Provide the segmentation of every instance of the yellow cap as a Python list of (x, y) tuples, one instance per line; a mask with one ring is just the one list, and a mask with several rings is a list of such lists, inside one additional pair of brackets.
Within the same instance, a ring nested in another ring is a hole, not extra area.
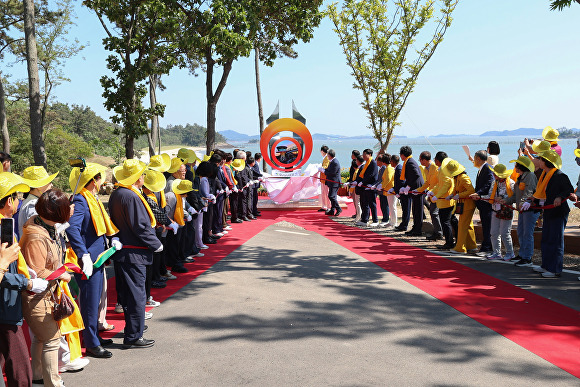
[(543, 130), (542, 134), (542, 138), (544, 138), (544, 140), (552, 142), (553, 141), (558, 141), (559, 133), (557, 130), (549, 126), (548, 126)]
[(149, 169), (144, 172), (144, 186), (148, 189), (153, 192), (160, 192), (165, 188), (166, 184), (166, 179), (163, 173), (153, 170)]
[(24, 170), (22, 176), (23, 180), (29, 187), (34, 188), (44, 187), (45, 186), (54, 180), (54, 179), (58, 174), (58, 172), (52, 175), (48, 175), (46, 169), (42, 166), (30, 166)]
[(185, 194), (193, 190), (192, 183), (190, 180), (175, 179), (172, 183), (172, 191), (176, 194)]
[(238, 171), (240, 171), (244, 169), (245, 167), (245, 161), (242, 159), (234, 159), (232, 163), (231, 164), (234, 169)]
[(24, 183), (21, 177), (17, 175), (10, 172), (0, 172), (0, 200), (16, 192), (30, 192), (30, 187), (25, 183)]
[(113, 169), (113, 173), (116, 179), (120, 184), (127, 185), (131, 185), (135, 183), (145, 171), (147, 167), (145, 163), (139, 160), (135, 159), (128, 159), (123, 162), (123, 165), (118, 166)]
[(171, 160), (171, 165), (167, 172), (172, 174), (173, 173), (177, 172), (183, 163), (183, 161), (181, 158), (177, 157), (176, 157), (172, 159)]
[(152, 156), (148, 165), (148, 168), (155, 171), (161, 172), (165, 172), (170, 168), (171, 164), (171, 159), (169, 155), (165, 153), (161, 154)]
[[(71, 191), (75, 189), (75, 185), (78, 189), (72, 194), (78, 194), (84, 186), (98, 174), (100, 173), (103, 174), (108, 168), (99, 164), (87, 162), (84, 170), (79, 180), (79, 176), (80, 170), (78, 167), (73, 168), (69, 176), (69, 184)], [(79, 182), (77, 187), (77, 179)], [(103, 178), (106, 176), (102, 176)]]
[(451, 159), (447, 163), (444, 168), (442, 168), (444, 175), (448, 177), (452, 177), (456, 176), (465, 171), (465, 167), (455, 160)]
[(554, 165), (557, 169), (561, 169), (562, 165), (562, 161), (560, 157), (557, 153), (557, 152), (552, 149), (550, 149), (540, 154), (539, 156), (547, 160)]
[(189, 164), (195, 163), (199, 159), (194, 151), (190, 149), (186, 148), (180, 148), (178, 152), (177, 157), (181, 158), (182, 159), (184, 163)]
[(525, 156), (522, 155), (515, 160), (511, 160), (510, 163), (514, 162), (515, 163), (519, 164), (527, 168), (529, 171), (534, 172), (535, 170), (535, 166), (531, 159), (529, 157)]
[(510, 176), (513, 172), (513, 170), (508, 170), (506, 166), (502, 164), (498, 164), (493, 167), (489, 166), (490, 170), (499, 178), (501, 179), (505, 179)]

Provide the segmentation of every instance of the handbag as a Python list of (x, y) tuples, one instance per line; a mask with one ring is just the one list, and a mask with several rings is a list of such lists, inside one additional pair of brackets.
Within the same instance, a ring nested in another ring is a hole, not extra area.
[(455, 214), (458, 215), (459, 215), (463, 214), (464, 210), (464, 202), (459, 202), (459, 200), (456, 204), (455, 210)]
[(68, 317), (72, 315), (74, 311), (74, 305), (72, 301), (66, 294), (62, 288), (59, 280), (58, 283), (60, 290), (60, 299), (57, 300), (57, 298), (55, 295), (55, 291), (52, 292), (52, 298), (54, 302), (53, 317), (55, 321), (59, 321)]

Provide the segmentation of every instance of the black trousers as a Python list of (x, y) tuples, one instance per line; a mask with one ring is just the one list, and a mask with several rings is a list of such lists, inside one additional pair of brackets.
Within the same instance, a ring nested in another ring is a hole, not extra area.
[(206, 241), (209, 237), (209, 233), (212, 229), (213, 220), (214, 216), (214, 208), (215, 204), (210, 202), (207, 209), (207, 213), (206, 211), (203, 216), (202, 229), (202, 239)]
[(223, 195), (219, 195), (214, 206), (214, 210), (212, 228), (212, 233), (218, 233), (223, 231), (223, 211), (225, 195), (221, 194)]
[(387, 196), (383, 195), (378, 195), (379, 197), (379, 202), (381, 210), (382, 216), (382, 221), (383, 223), (387, 223), (389, 221), (390, 217), (389, 210), (389, 206)]
[(329, 186), (329, 188), (328, 197), (331, 204), (331, 209), (335, 209), (335, 211), (339, 211), (340, 210), (340, 206), (337, 199), (338, 186), (336, 187)]
[(401, 204), (402, 210), (401, 224), (398, 227), (402, 229), (406, 230), (410, 221), (411, 199), (410, 195), (400, 195), (399, 200)]
[(248, 211), (248, 205), (247, 188), (245, 189), (239, 190), (237, 194), (238, 198), (237, 217), (243, 217), (247, 215)]
[(365, 190), (360, 194), (361, 200), (361, 222), (368, 222), (369, 218), (369, 210), (371, 214), (373, 222), (378, 222), (377, 210), (376, 205), (376, 195), (374, 191), (369, 190)]
[(443, 233), (445, 240), (445, 244), (449, 246), (455, 246), (452, 224), (451, 219), (454, 218), (456, 219), (454, 215), (454, 208), (455, 207), (451, 206), (446, 208), (439, 208), (439, 218), (441, 225), (441, 229)]
[(239, 199), (239, 193), (235, 192), (232, 191), (229, 197), (230, 207), (231, 221), (234, 221), (238, 219), (238, 215)]
[(259, 184), (255, 184), (252, 188), (252, 213), (255, 217), (258, 213), (258, 206), (257, 208), (258, 202), (258, 192)]
[(175, 235), (172, 230), (169, 230), (166, 237), (166, 243), (164, 246), (166, 262), (166, 266), (173, 267), (181, 265), (184, 258), (183, 254), (181, 250), (182, 244), (181, 240), (183, 236), (184, 227), (180, 227)]
[(242, 207), (243, 212), (243, 216), (247, 216), (252, 214), (251, 206), (252, 200), (252, 192), (250, 187), (243, 189), (244, 193), (244, 197), (245, 207)]
[(32, 385), (32, 370), (28, 348), (22, 327), (10, 324), (0, 324), (0, 366), (4, 364), (8, 386), (26, 387)]
[(127, 262), (121, 262), (115, 261), (115, 275), (117, 279), (117, 293), (118, 301), (125, 309), (124, 315), (126, 325), (124, 329), (124, 343), (132, 342), (139, 339), (143, 335), (145, 306), (146, 302), (146, 291), (145, 287), (146, 275), (146, 265), (134, 264)]
[(482, 227), (483, 238), (480, 250), (483, 251), (492, 251), (491, 238), (490, 232), (491, 230), (491, 226), (492, 210), (491, 203), (480, 200), (475, 202), (476, 206), (479, 211)]
[(412, 230), (414, 232), (420, 233), (422, 230), (424, 216), (423, 199), (423, 195), (411, 195), (410, 194), (411, 198), (413, 217), (414, 222)]

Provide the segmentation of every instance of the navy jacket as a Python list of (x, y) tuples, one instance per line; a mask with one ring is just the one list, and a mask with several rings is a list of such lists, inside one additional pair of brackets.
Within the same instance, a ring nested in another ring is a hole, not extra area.
[[(371, 186), (376, 184), (378, 179), (378, 167), (375, 160), (371, 160), (368, 166), (362, 179), (363, 186)], [(361, 172), (362, 174), (362, 169), (359, 173), (359, 176)]]
[(260, 177), (262, 177), (262, 174), (260, 170), (259, 163), (257, 162), (255, 162), (251, 169), (253, 173), (253, 179), (256, 180)]
[(394, 182), (394, 187), (395, 194), (399, 194), (399, 190), (407, 185), (406, 180), (400, 180), (401, 175), (402, 171), (402, 166), (400, 163), (395, 167)]
[(485, 163), (482, 167), (476, 178), (475, 193), (481, 196), (485, 196), (489, 195), (495, 179), (494, 178), (493, 173), (489, 167), (489, 164)]
[(561, 197), (563, 199), (561, 205), (552, 209), (544, 209), (544, 218), (554, 218), (567, 216), (570, 211), (570, 208), (567, 202), (567, 197), (575, 191), (567, 175), (560, 170), (557, 170), (548, 182), (546, 189), (546, 199), (544, 205), (551, 205), (557, 197)]
[(79, 194), (74, 196), (73, 204), (75, 204), (75, 209), (73, 215), (69, 221), (70, 226), (66, 231), (71, 247), (79, 259), (85, 254), (89, 253), (93, 262), (97, 260), (98, 255), (105, 251), (106, 247), (106, 239), (105, 235), (97, 236), (87, 202), (83, 196)]
[(405, 168), (405, 172), (406, 184), (405, 186), (409, 186), (412, 191), (419, 188), (423, 185), (424, 181), (421, 171), (417, 163), (413, 157), (407, 160)]
[[(339, 183), (341, 178), (340, 173), (340, 165), (337, 159), (333, 158), (330, 162), (328, 166), (325, 170), (326, 180), (325, 184), (330, 188), (334, 188), (339, 187)], [(370, 170), (370, 165), (367, 171), (367, 173), (369, 168)]]
[(145, 247), (148, 249), (138, 249), (124, 248), (114, 254), (112, 258), (117, 261), (143, 265), (148, 265), (152, 263), (154, 251), (161, 247), (161, 243), (156, 236), (154, 228), (151, 225), (150, 219), (146, 209), (140, 198), (135, 193), (128, 189), (123, 187), (119, 187), (110, 195), (109, 205), (110, 217), (113, 222), (120, 231), (117, 235), (123, 245), (128, 245)]
[(8, 266), (8, 272), (5, 273), (0, 284), (0, 291), (2, 296), (0, 300), (0, 324), (17, 325), (22, 325), (23, 320), (22, 307), (21, 291), (25, 291), (28, 284), (28, 280), (23, 274), (18, 274), (17, 267), (17, 260)]

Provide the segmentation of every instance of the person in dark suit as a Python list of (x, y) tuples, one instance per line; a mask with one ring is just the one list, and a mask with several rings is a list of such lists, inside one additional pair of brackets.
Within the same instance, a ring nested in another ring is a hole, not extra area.
[[(422, 195), (416, 195), (410, 194), (410, 191), (415, 191), (423, 185), (424, 181), (419, 165), (412, 156), (412, 149), (408, 146), (404, 146), (400, 148), (400, 154), (401, 158), (404, 162), (401, 173), (400, 179), (405, 180), (405, 186), (399, 190), (399, 194), (401, 194), (402, 201), (407, 201), (409, 207), (412, 208), (413, 218), (413, 228), (405, 234), (412, 236), (422, 236), (422, 227), (424, 215), (423, 204), (423, 199)], [(410, 217), (410, 211), (403, 215), (403, 222), (407, 227)], [(402, 197), (406, 195), (406, 199)]]
[(339, 216), (342, 211), (338, 202), (337, 198), (337, 194), (340, 183), (341, 176), (340, 175), (340, 164), (335, 157), (336, 155), (334, 149), (329, 149), (327, 152), (327, 156), (329, 160), (328, 168), (323, 169), (319, 171), (324, 173), (326, 177), (325, 183), (328, 188), (328, 196), (331, 206), (329, 210), (325, 212), (326, 215), (335, 216)]
[(360, 226), (366, 226), (369, 220), (369, 210), (371, 214), (373, 222), (370, 226), (375, 227), (379, 225), (378, 220), (376, 204), (376, 192), (370, 188), (378, 182), (378, 168), (376, 162), (372, 159), (373, 152), (370, 148), (363, 151), (363, 156), (365, 163), (360, 167), (360, 171), (357, 177), (358, 187), (362, 189), (361, 194), (361, 221), (356, 224)]
[[(112, 358), (112, 353), (101, 346), (112, 344), (112, 340), (102, 340), (98, 334), (99, 305), (101, 297), (104, 276), (103, 275), (104, 265), (93, 269), (93, 263), (97, 261), (99, 255), (107, 249), (108, 242), (106, 238), (115, 234), (119, 231), (111, 225), (106, 212), (101, 212), (96, 195), (107, 167), (96, 164), (89, 163), (81, 175), (79, 168), (73, 168), (69, 179), (71, 190), (75, 189), (76, 181), (80, 181), (73, 202), (75, 209), (69, 221), (70, 226), (66, 231), (70, 244), (85, 272), (90, 266), (90, 273), (83, 279), (81, 274), (74, 274), (80, 289), (80, 309), (85, 328), (82, 332), (84, 345), (88, 355), (99, 358)], [(94, 227), (96, 223), (101, 225), (98, 230)]]
[(393, 229), (396, 231), (406, 231), (407, 229), (410, 218), (410, 214), (411, 202), (409, 199), (408, 195), (400, 195), (401, 189), (405, 188), (407, 184), (405, 178), (401, 178), (402, 172), (402, 164), (399, 163), (400, 159), (399, 155), (392, 155), (391, 160), (391, 165), (395, 168), (394, 183), (393, 192), (399, 199), (401, 205), (402, 211), (401, 223)]
[(259, 164), (262, 159), (262, 154), (257, 152), (254, 156), (255, 161), (253, 164), (249, 163), (252, 170), (253, 176), (254, 184), (252, 188), (253, 193), (252, 198), (253, 199), (252, 206), (252, 215), (256, 217), (261, 216), (261, 212), (259, 211), (257, 206), (258, 204), (258, 194), (259, 182), (262, 175)]
[(483, 150), (479, 150), (474, 155), (474, 165), (479, 169), (476, 180), (475, 189), (475, 193), (469, 196), (474, 200), (479, 213), (482, 227), (483, 238), (479, 252), (483, 253), (492, 252), (491, 237), (491, 226), (492, 208), (491, 203), (487, 200), (490, 196), (490, 192), (493, 186), (494, 181), (494, 177), (487, 161), (488, 156), (487, 152)]
[(123, 348), (139, 347), (144, 348), (154, 346), (154, 340), (143, 339), (144, 321), (146, 298), (145, 284), (146, 276), (146, 266), (152, 264), (154, 252), (159, 252), (163, 250), (163, 246), (156, 236), (154, 228), (156, 222), (149, 206), (139, 192), (144, 182), (143, 174), (146, 168), (146, 164), (138, 160), (130, 159), (124, 161), (123, 165), (115, 167), (113, 173), (120, 186), (110, 195), (109, 208), (112, 221), (119, 230), (118, 236), (124, 248), (113, 255), (118, 286), (117, 290), (120, 303), (123, 307), (126, 326), (124, 332)]

